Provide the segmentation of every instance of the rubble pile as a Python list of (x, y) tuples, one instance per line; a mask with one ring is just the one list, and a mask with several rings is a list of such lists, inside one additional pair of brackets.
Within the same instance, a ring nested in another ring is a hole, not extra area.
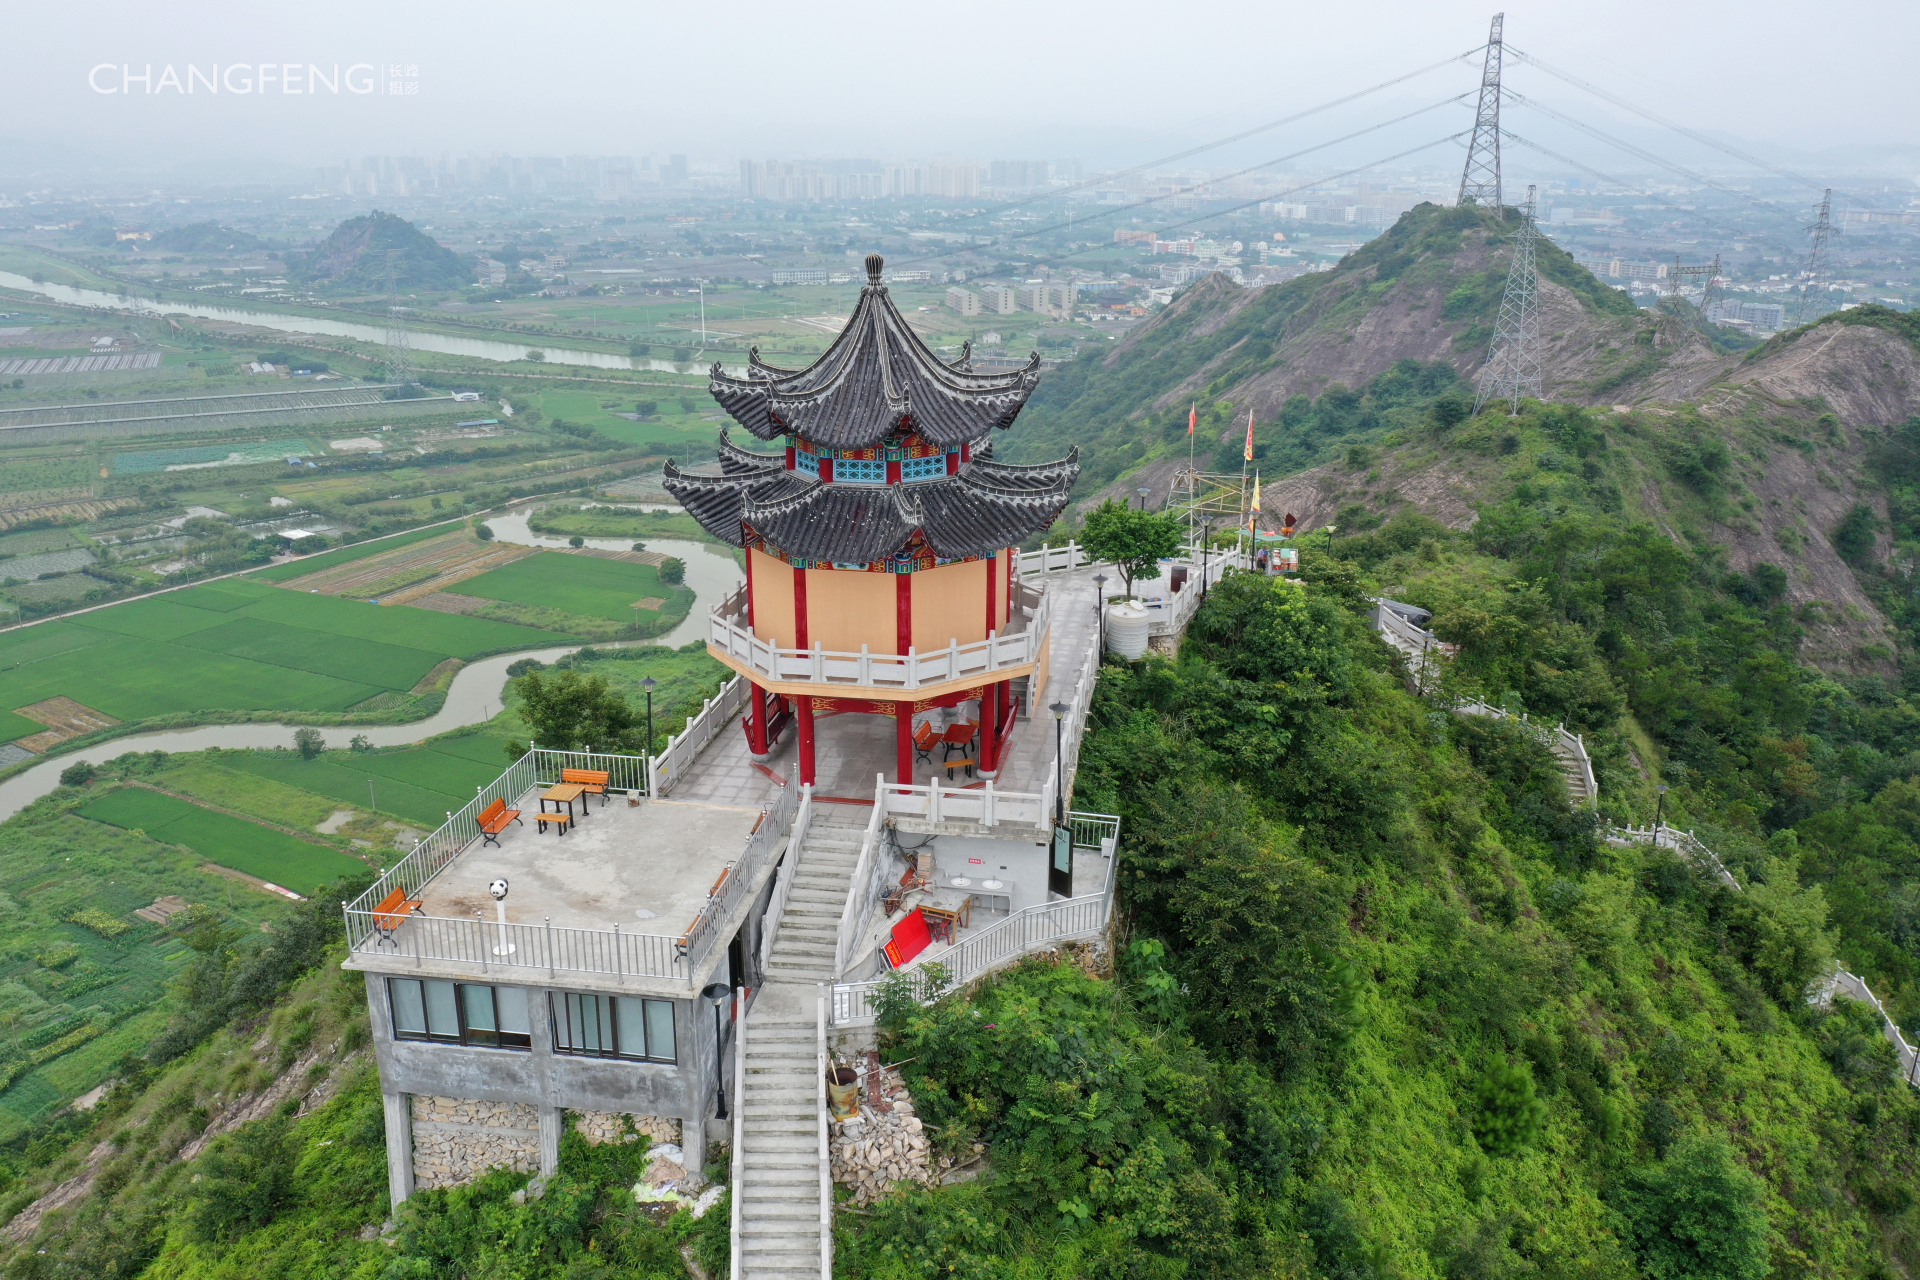
[(896, 1183), (905, 1181), (927, 1186), (935, 1181), (930, 1145), (903, 1081), (896, 1071), (884, 1071), (875, 1088), (864, 1078), (859, 1117), (829, 1124), (831, 1172), (833, 1181), (852, 1187), (856, 1204), (864, 1206), (882, 1198)]

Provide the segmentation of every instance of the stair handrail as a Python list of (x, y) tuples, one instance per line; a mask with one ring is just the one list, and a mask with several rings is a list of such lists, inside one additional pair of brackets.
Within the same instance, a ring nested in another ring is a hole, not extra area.
[(813, 784), (802, 783), (801, 799), (791, 826), (787, 849), (777, 873), (774, 889), (762, 919), (767, 921), (761, 936), (759, 969), (762, 975), (767, 971), (786, 903), (803, 854), (803, 848), (813, 811)]
[[(731, 1159), (730, 1232), (730, 1276), (742, 1276), (742, 1221), (745, 1163), (743, 1152), (743, 1126), (746, 1100), (744, 1093), (746, 1052), (747, 1010), (742, 1002), (734, 1033), (735, 1061), (735, 1100)], [(736, 1001), (745, 993), (736, 987)]]
[(832, 1210), (833, 1206), (828, 1123), (827, 1064), (827, 998), (825, 984), (818, 984), (816, 1007), (817, 1093), (818, 1119), (821, 1280), (832, 1280)]

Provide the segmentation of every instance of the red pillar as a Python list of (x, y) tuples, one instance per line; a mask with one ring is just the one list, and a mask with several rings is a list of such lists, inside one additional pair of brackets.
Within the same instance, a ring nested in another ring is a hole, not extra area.
[(895, 702), (897, 751), (897, 783), (908, 787), (914, 783), (914, 753), (913, 736), (914, 704), (910, 701)]
[(1000, 694), (1005, 682), (1000, 682), (987, 686), (980, 701), (981, 719), (979, 726), (980, 756), (979, 772), (983, 777), (992, 778), (998, 771), (998, 734)]
[(767, 705), (767, 695), (763, 688), (756, 684), (751, 686), (749, 728), (750, 752), (756, 756), (765, 756), (769, 753)]
[(1002, 720), (1010, 724), (1013, 717), (1012, 681), (1002, 682), (997, 686)]
[(794, 606), (796, 629), (797, 633), (795, 647), (801, 649), (810, 648), (807, 596), (807, 585), (806, 570), (796, 567), (792, 569), (794, 586)]
[(800, 781), (804, 785), (813, 785), (815, 781), (815, 744), (813, 698), (809, 696), (801, 696), (794, 699), (797, 710)]
[(1000, 567), (998, 557), (988, 560), (986, 578), (986, 627), (989, 635), (1001, 629), (998, 604), (998, 592)]
[(912, 646), (912, 614), (911, 589), (912, 575), (907, 573), (895, 574), (896, 588), (896, 653), (905, 655)]

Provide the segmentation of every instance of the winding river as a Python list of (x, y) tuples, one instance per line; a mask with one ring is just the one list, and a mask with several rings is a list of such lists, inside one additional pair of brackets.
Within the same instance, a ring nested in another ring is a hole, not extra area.
[[(48, 282), (37, 282), (14, 272), (0, 271), (0, 285), (72, 304), (148, 315), (181, 315), (297, 333), (344, 337), (375, 344), (385, 344), (386, 331), (381, 325), (237, 307), (128, 296)], [(413, 349), (501, 362), (524, 360), (529, 349), (542, 351), (544, 363), (603, 369), (676, 373), (698, 372), (700, 361), (679, 365), (668, 361), (552, 346), (536, 336), (514, 341), (464, 337), (420, 329), (409, 329), (409, 342)], [(744, 377), (744, 368), (729, 368), (728, 372)]]
[[(350, 736), (363, 733), (375, 746), (403, 745), (467, 725), (481, 723), (500, 710), (508, 665), (528, 656), (549, 662), (576, 650), (576, 644), (495, 656), (470, 664), (457, 672), (441, 710), (426, 720), (387, 726), (320, 726), (330, 746), (343, 747)], [(745, 580), (743, 572), (726, 549), (693, 541), (647, 538), (647, 548), (678, 557), (686, 564), (686, 584), (697, 594), (687, 618), (665, 635), (648, 641), (597, 646), (623, 648), (635, 643), (677, 646), (704, 637), (708, 610)], [(286, 746), (299, 720), (291, 718), (284, 722), (205, 726), (140, 734), (116, 739), (79, 753), (99, 760), (134, 751), (188, 752), (210, 748), (250, 748)], [(0, 783), (0, 821), (56, 788), (60, 771), (73, 761), (72, 755), (52, 757)], [(527, 527), (530, 511), (488, 519), (498, 540), (529, 546), (560, 547), (568, 545), (566, 539), (533, 534)], [(585, 544), (598, 549), (626, 550), (634, 540), (591, 538)]]

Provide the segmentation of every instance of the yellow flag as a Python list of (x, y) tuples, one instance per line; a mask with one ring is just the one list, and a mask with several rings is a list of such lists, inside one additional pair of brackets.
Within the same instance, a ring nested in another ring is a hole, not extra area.
[(1252, 500), (1252, 509), (1250, 517), (1250, 532), (1257, 534), (1261, 503), (1260, 494), (1261, 490), (1259, 474), (1257, 471)]

